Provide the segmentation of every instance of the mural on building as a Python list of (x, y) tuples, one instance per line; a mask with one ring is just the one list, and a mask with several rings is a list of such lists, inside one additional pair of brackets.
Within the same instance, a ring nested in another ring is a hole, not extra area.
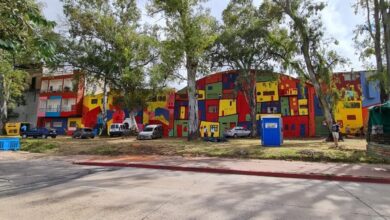
[[(324, 123), (324, 117), (313, 87), (309, 84), (289, 76), (281, 74), (268, 73), (257, 76), (256, 81), (257, 120), (263, 115), (273, 114), (282, 116), (284, 137), (309, 137), (329, 134)], [(74, 74), (63, 74), (42, 77), (38, 108), (38, 127), (48, 127), (55, 128), (61, 134), (71, 134), (78, 127), (100, 128), (102, 124), (102, 94), (85, 94), (83, 82), (74, 80)], [(223, 135), (224, 131), (236, 126), (250, 127), (250, 108), (243, 93), (236, 88), (238, 74), (237, 71), (226, 71), (213, 74), (198, 80), (196, 84), (198, 102), (201, 136), (206, 127), (209, 134), (213, 129), (215, 138)], [(370, 72), (357, 72), (335, 73), (333, 79), (337, 88), (341, 91), (341, 98), (334, 111), (335, 118), (341, 125), (341, 131), (354, 133), (359, 132), (367, 120), (368, 107), (380, 104), (379, 81), (369, 81)], [(188, 100), (186, 88), (179, 91), (168, 90), (152, 98), (145, 109), (139, 111), (135, 117), (139, 130), (148, 124), (163, 124), (163, 136), (171, 136), (184, 137), (188, 135)], [(129, 111), (113, 104), (118, 94), (110, 93), (107, 108), (108, 128), (113, 123), (123, 123), (129, 116)]]
[[(298, 80), (286, 75), (267, 74), (257, 77), (256, 89), (257, 113), (258, 120), (263, 115), (273, 114), (282, 116), (284, 120), (284, 135), (287, 137), (306, 137), (315, 135), (315, 123), (309, 122), (314, 120), (314, 90), (309, 84), (303, 83)], [(214, 137), (220, 137), (226, 130), (236, 126), (241, 126), (250, 128), (250, 108), (242, 92), (236, 90), (236, 80), (239, 74), (235, 71), (226, 71), (207, 76), (197, 81), (197, 86), (198, 102), (201, 136), (206, 127), (209, 136), (212, 129), (215, 131)], [(186, 88), (177, 93), (175, 98), (174, 125), (174, 135), (179, 137), (183, 136), (187, 136), (188, 104)]]

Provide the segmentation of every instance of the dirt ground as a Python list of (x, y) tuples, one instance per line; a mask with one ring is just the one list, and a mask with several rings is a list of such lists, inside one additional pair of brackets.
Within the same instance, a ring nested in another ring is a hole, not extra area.
[(366, 156), (366, 141), (363, 139), (346, 139), (340, 145), (341, 149), (335, 149), (333, 143), (327, 142), (323, 138), (301, 139), (286, 139), (281, 147), (265, 147), (261, 146), (260, 140), (247, 138), (241, 139), (230, 139), (226, 142), (217, 143), (213, 142), (205, 142), (201, 140), (189, 142), (184, 138), (165, 138), (153, 140), (136, 140), (135, 137), (117, 138), (74, 139), (68, 137), (59, 137), (55, 139), (27, 139), (22, 141), (22, 150), (37, 153), (44, 153), (51, 156), (92, 155), (106, 155), (110, 156), (123, 155), (154, 155), (177, 156), (187, 156), (192, 157), (203, 156), (233, 158), (272, 159), (318, 161), (351, 162), (377, 162)]

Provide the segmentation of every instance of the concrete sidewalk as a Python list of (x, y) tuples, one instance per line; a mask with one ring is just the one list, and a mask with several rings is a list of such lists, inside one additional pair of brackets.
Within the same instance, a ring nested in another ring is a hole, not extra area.
[(374, 164), (357, 164), (335, 163), (309, 162), (272, 160), (257, 160), (235, 159), (227, 159), (203, 157), (192, 158), (182, 157), (148, 156), (122, 156), (118, 157), (93, 157), (86, 159), (74, 161), (74, 164), (100, 166), (131, 167), (180, 171), (205, 172), (210, 173), (233, 174), (263, 176), (294, 178), (314, 179), (325, 180), (361, 182), (381, 183), (390, 184), (390, 165)]

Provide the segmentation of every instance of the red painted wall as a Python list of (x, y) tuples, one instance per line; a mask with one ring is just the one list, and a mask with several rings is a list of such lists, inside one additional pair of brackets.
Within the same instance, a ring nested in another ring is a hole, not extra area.
[[(212, 100), (206, 100), (205, 103), (206, 117), (206, 121), (213, 122), (218, 122), (219, 116), (219, 100), (214, 99)], [(213, 113), (209, 112), (209, 106), (216, 106), (217, 108), (215, 113)]]

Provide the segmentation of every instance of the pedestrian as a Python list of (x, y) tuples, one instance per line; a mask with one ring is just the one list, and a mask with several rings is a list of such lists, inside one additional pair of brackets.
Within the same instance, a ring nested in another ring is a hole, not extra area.
[(24, 125), (22, 125), (21, 130), (22, 132), (26, 132), (27, 131), (27, 127), (24, 123)]
[(332, 134), (333, 138), (336, 148), (338, 147), (338, 143), (339, 137), (340, 127), (338, 123), (334, 121), (333, 120), (332, 129)]
[(207, 138), (208, 136), (207, 126), (204, 126), (203, 133), (204, 134), (204, 138)]
[(214, 138), (214, 135), (215, 129), (213, 125), (211, 128), (211, 138)]

